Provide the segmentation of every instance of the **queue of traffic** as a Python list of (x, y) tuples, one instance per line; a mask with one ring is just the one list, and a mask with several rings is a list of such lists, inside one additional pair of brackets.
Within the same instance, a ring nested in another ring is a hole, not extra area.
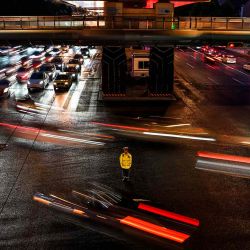
[(90, 52), (88, 47), (84, 47), (61, 45), (56, 46), (34, 46), (30, 47), (18, 46), (13, 47), (5, 46), (0, 47), (0, 97), (9, 97), (9, 88), (16, 82), (19, 84), (26, 84), (29, 92), (36, 90), (44, 90), (52, 81), (55, 92), (62, 89), (69, 90), (73, 82), (78, 82), (79, 76), (85, 57), (90, 58)]
[[(199, 48), (202, 53), (204, 53), (204, 62), (209, 63), (221, 62), (227, 64), (235, 64), (237, 63), (237, 59), (236, 56), (231, 53), (231, 54), (224, 49), (224, 47), (222, 48), (218, 46), (219, 47), (211, 47), (207, 45), (206, 45)], [(246, 71), (250, 71), (250, 62), (242, 65), (242, 68)], [(249, 59), (250, 61), (250, 57), (249, 55)]]

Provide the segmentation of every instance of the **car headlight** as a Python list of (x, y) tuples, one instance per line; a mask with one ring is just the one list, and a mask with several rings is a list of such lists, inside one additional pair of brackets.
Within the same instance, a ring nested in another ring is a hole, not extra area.
[(43, 84), (43, 81), (40, 81), (39, 84)]
[(3, 93), (7, 93), (9, 89), (10, 88), (5, 88), (3, 91)]

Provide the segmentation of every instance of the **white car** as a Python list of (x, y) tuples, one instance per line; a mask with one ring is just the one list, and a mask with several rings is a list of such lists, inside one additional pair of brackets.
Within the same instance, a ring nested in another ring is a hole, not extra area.
[(47, 73), (43, 72), (34, 72), (31, 76), (27, 84), (28, 91), (30, 91), (34, 89), (45, 89), (45, 88), (49, 83), (50, 82), (49, 75)]
[(235, 64), (236, 62), (236, 57), (232, 55), (222, 55), (222, 62), (224, 63)]
[(243, 69), (247, 71), (250, 71), (250, 63), (245, 64), (243, 65)]

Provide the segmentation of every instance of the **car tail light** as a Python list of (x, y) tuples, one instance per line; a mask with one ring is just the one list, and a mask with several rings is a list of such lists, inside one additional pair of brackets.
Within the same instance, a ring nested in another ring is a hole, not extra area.
[(29, 72), (26, 73), (20, 76), (21, 79), (27, 79), (29, 75)]
[(203, 151), (199, 151), (198, 153), (197, 151), (197, 156), (200, 157), (213, 159), (218, 160), (230, 161), (234, 162), (238, 162), (243, 163), (250, 164), (250, 157), (240, 156), (224, 154), (209, 152)]
[(165, 227), (154, 224), (150, 222), (145, 221), (131, 216), (128, 216), (120, 220), (120, 223), (140, 230), (154, 235), (156, 236), (170, 240), (172, 240), (178, 243), (182, 243), (190, 237), (190, 235), (189, 235), (169, 229)]
[(195, 219), (185, 216), (175, 213), (161, 209), (148, 205), (143, 203), (139, 203), (138, 209), (153, 213), (154, 214), (155, 214), (171, 219), (189, 224), (193, 226), (199, 226), (199, 220)]
[(34, 65), (35, 70), (36, 69), (38, 68), (41, 67), (41, 63), (40, 63), (36, 65)]

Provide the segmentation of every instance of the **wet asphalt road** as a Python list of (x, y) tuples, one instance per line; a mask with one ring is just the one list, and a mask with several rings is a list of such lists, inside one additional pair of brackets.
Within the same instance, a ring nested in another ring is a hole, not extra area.
[[(235, 71), (222, 64), (212, 65), (216, 70), (201, 62), (200, 55), (189, 51), (176, 51), (175, 64), (176, 76), (175, 74), (177, 101), (165, 106), (150, 105), (146, 107), (141, 105), (107, 106), (97, 101), (98, 95), (100, 75), (98, 71), (90, 74), (87, 66), (83, 69), (82, 78), (78, 84), (73, 85), (69, 92), (55, 95), (51, 84), (44, 92), (31, 94), (31, 98), (24, 100), (27, 95), (25, 85), (15, 85), (11, 97), (7, 100), (1, 100), (0, 129), (0, 144), (9, 144), (6, 148), (0, 151), (0, 208), (1, 212), (0, 223), (0, 249), (156, 249), (156, 246), (133, 241), (121, 234), (117, 235), (97, 225), (91, 231), (91, 225), (76, 225), (32, 202), (32, 196), (36, 191), (57, 194), (65, 194), (73, 189), (81, 191), (85, 183), (96, 181), (110, 186), (124, 189), (155, 202), (166, 209), (199, 219), (202, 227), (188, 249), (224, 249), (250, 249), (249, 194), (250, 180), (198, 171), (194, 168), (196, 159), (195, 155), (198, 150), (203, 150), (249, 156), (249, 148), (225, 143), (220, 144), (195, 141), (178, 140), (165, 142), (153, 142), (147, 139), (140, 140), (122, 135), (91, 123), (91, 121), (101, 121), (145, 127), (163, 126), (181, 123), (190, 123), (196, 127), (201, 127), (218, 134), (249, 137), (250, 112), (250, 75), (239, 68)], [(129, 147), (134, 159), (130, 185), (122, 183), (118, 159), (121, 149), (125, 145)], [(232, 79), (234, 78), (244, 83), (243, 85)], [(99, 64), (99, 60), (88, 62), (93, 63)], [(139, 116), (141, 119), (132, 119)], [(16, 104), (15, 97), (19, 100)]]

